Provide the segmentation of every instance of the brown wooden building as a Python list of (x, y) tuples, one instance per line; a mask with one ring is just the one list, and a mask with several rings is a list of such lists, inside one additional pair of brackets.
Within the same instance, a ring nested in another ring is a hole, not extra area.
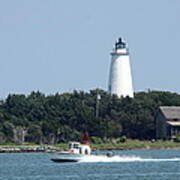
[(156, 138), (159, 139), (171, 139), (175, 138), (177, 134), (180, 134), (180, 106), (160, 106), (159, 109), (159, 111), (156, 117)]

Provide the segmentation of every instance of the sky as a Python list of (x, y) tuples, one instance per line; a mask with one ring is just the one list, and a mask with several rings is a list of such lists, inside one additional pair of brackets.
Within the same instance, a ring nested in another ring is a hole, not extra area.
[(159, 90), (180, 93), (180, 44), (180, 25), (179, 21), (180, 17), (180, 1), (178, 0), (107, 0), (5, 0), (0, 0), (0, 98), (5, 98), (9, 94), (28, 94), (34, 91), (39, 91), (48, 95), (51, 94), (69, 92), (76, 90), (88, 91), (97, 88), (107, 90), (110, 64), (111, 58), (110, 53), (117, 38), (122, 37), (127, 40), (130, 53), (134, 90), (136, 91)]

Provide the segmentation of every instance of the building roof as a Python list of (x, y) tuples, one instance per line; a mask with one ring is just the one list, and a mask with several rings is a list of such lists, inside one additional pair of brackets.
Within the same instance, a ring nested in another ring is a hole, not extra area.
[(167, 125), (168, 124), (172, 126), (180, 126), (180, 122), (178, 121), (167, 121)]
[(164, 115), (166, 119), (172, 119), (170, 120), (176, 119), (180, 119), (180, 106), (160, 106), (160, 109), (163, 114)]

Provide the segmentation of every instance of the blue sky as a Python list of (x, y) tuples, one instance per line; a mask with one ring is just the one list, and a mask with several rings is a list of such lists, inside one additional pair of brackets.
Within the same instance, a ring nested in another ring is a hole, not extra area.
[(179, 21), (180, 17), (180, 0), (138, 0), (134, 1), (130, 0), (93, 0), (89, 1), (85, 0), (7, 0), (0, 2), (0, 98), (4, 98), (10, 93), (18, 93), (28, 94), (32, 91), (38, 90), (46, 94), (53, 94), (57, 92), (72, 92), (74, 89), (87, 91), (91, 89), (98, 88), (107, 89), (110, 60), (110, 53), (113, 47), (115, 40), (120, 36), (124, 37), (127, 41), (130, 50), (134, 89), (135, 91), (156, 90), (170, 91), (180, 93), (179, 75), (180, 59), (180, 25)]

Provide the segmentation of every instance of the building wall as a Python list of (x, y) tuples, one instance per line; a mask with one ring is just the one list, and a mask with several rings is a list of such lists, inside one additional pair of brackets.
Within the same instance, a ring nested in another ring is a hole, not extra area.
[(169, 138), (167, 136), (167, 127), (166, 122), (167, 120), (161, 112), (160, 110), (156, 118), (156, 138), (159, 139), (165, 139)]

